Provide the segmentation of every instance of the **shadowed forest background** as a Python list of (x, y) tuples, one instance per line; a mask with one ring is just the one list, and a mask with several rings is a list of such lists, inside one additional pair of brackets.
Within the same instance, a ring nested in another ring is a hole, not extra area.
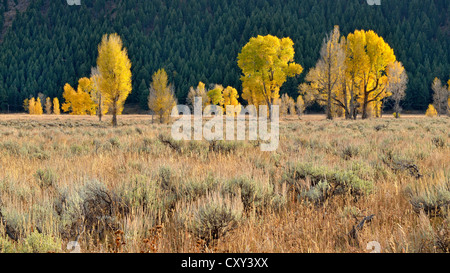
[[(335, 25), (339, 25), (342, 34), (346, 35), (356, 29), (373, 29), (394, 49), (398, 60), (403, 63), (409, 79), (406, 97), (402, 105), (405, 110), (425, 110), (432, 99), (431, 83), (435, 77), (447, 80), (450, 48), (450, 6), (446, 0), (382, 1), (381, 6), (369, 6), (365, 0), (347, 0), (325, 1), (307, 0), (268, 1), (208, 0), (192, 1), (175, 0), (159, 1), (129, 0), (125, 1), (81, 0), (81, 6), (69, 6), (66, 1), (35, 0), (5, 0), (0, 2), (0, 23), (2, 27), (0, 50), (0, 112), (23, 112), (23, 100), (42, 92), (45, 96), (62, 98), (64, 83), (75, 85), (79, 78), (87, 76), (95, 65), (97, 56), (97, 47), (103, 34), (117, 32), (122, 38), (132, 63), (132, 91), (126, 102), (140, 107), (128, 107), (129, 111), (148, 110), (147, 99), (152, 75), (158, 68), (164, 68), (175, 88), (175, 93), (179, 103), (185, 103), (190, 86), (196, 86), (199, 81), (209, 84), (219, 83), (225, 86), (233, 86), (241, 93), (240, 71), (236, 61), (239, 51), (252, 36), (270, 34), (280, 37), (289, 37), (293, 40), (295, 49), (295, 61), (303, 66), (304, 70), (302, 74), (287, 81), (281, 89), (281, 94), (287, 93), (292, 97), (297, 97), (299, 84), (303, 82), (307, 72), (316, 63), (324, 37)], [(317, 105), (312, 105), (309, 110), (321, 110)], [(386, 103), (388, 109), (392, 106)]]

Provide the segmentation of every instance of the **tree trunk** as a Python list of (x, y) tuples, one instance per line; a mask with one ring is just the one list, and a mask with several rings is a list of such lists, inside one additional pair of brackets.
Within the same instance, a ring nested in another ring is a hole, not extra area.
[(113, 117), (112, 118), (112, 123), (113, 127), (117, 127), (117, 101), (114, 101), (112, 107), (112, 113)]
[(368, 117), (367, 109), (368, 103), (368, 95), (366, 91), (367, 90), (367, 86), (365, 86), (364, 89), (364, 97), (362, 113), (362, 119), (367, 119)]
[(272, 104), (269, 100), (268, 104), (269, 110), (269, 121), (272, 121)]
[(331, 109), (331, 91), (329, 88), (328, 92), (327, 109), (327, 119), (332, 120), (333, 120), (333, 117)]
[[(331, 61), (329, 60), (328, 63), (328, 79), (327, 88), (328, 86), (327, 95), (328, 93), (327, 102), (327, 119), (332, 120), (333, 118), (332, 112), (331, 109)], [(330, 59), (332, 58), (328, 57), (328, 59)], [(330, 56), (330, 53), (329, 54)]]
[(100, 123), (102, 120), (102, 114), (103, 116), (102, 111), (102, 102), (101, 97), (100, 95), (99, 102), (98, 115)]
[(347, 87), (345, 79), (343, 82), (343, 91), (344, 105), (345, 115), (345, 119), (349, 119), (351, 118), (350, 114), (349, 107), (347, 99)]

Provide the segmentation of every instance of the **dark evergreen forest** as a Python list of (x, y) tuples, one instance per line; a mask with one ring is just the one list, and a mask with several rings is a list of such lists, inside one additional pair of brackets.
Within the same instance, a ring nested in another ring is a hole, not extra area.
[[(381, 0), (381, 6), (371, 6), (364, 0), (173, 0), (81, 0), (81, 6), (69, 6), (66, 0), (11, 1), (5, 0), (0, 3), (0, 21), (3, 31), (0, 47), (0, 112), (12, 112), (23, 111), (22, 104), (24, 99), (42, 93), (48, 96), (62, 98), (63, 87), (66, 82), (75, 87), (79, 78), (89, 76), (91, 68), (96, 65), (97, 49), (103, 34), (117, 32), (122, 38), (132, 63), (133, 89), (126, 103), (138, 104), (146, 110), (148, 90), (152, 74), (159, 68), (165, 68), (176, 90), (179, 103), (184, 103), (190, 86), (196, 86), (200, 80), (208, 84), (216, 83), (241, 89), (240, 71), (237, 65), (237, 55), (252, 36), (270, 34), (280, 37), (290, 37), (295, 43), (295, 61), (303, 66), (304, 72), (296, 78), (288, 79), (281, 91), (297, 98), (298, 87), (311, 67), (317, 62), (321, 45), (326, 33), (332, 30), (334, 25), (339, 25), (342, 34), (346, 35), (356, 29), (374, 30), (394, 49), (397, 59), (403, 63), (409, 77), (408, 92), (402, 108), (409, 110), (425, 110), (431, 99), (431, 83), (436, 76), (446, 83), (450, 73), (450, 0)], [(3, 25), (11, 15), (11, 9), (20, 2), (28, 5), (25, 10), (16, 12), (11, 25)]]

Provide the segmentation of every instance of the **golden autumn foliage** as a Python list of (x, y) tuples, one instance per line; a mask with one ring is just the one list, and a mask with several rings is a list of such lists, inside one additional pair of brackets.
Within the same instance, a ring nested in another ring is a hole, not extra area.
[(204, 83), (203, 82), (199, 82), (198, 86), (195, 89), (194, 87), (190, 87), (190, 90), (187, 97), (187, 102), (192, 108), (192, 110), (195, 103), (195, 98), (198, 97), (202, 98), (202, 110), (204, 110), (206, 106), (210, 105), (210, 100), (207, 94), (207, 91)]
[(223, 107), (224, 103), (224, 99), (223, 94), (224, 87), (222, 85), (216, 84), (212, 89), (207, 92), (207, 95), (211, 104), (213, 105), (217, 105), (218, 106)]
[(24, 102), (24, 108), (27, 109), (29, 114), (32, 115), (41, 115), (43, 114), (43, 110), (40, 98), (35, 99), (34, 97), (30, 99), (26, 99)]
[(160, 69), (152, 75), (152, 80), (148, 100), (148, 105), (151, 111), (152, 110), (154, 114), (158, 115), (161, 123), (165, 122), (169, 120), (172, 109), (176, 106), (176, 98), (174, 94), (173, 85), (168, 83), (168, 77), (166, 72), (164, 69)]
[(306, 106), (305, 101), (304, 102), (303, 96), (299, 95), (297, 98), (295, 107), (296, 109), (297, 115), (300, 116), (302, 115), (304, 111)]
[(285, 116), (289, 114), (290, 115), (295, 115), (296, 113), (296, 109), (295, 111), (296, 105), (296, 104), (293, 98), (291, 98), (288, 94), (284, 94), (281, 96), (280, 105), (280, 116)]
[(91, 115), (95, 114), (96, 109), (96, 105), (92, 100), (90, 96), (91, 86), (91, 81), (87, 78), (81, 78), (78, 83), (78, 87), (76, 91), (72, 87), (68, 82), (64, 87), (63, 97), (65, 101), (62, 106), (62, 110), (65, 112), (70, 112), (71, 115)]
[(131, 62), (128, 57), (127, 51), (124, 47), (120, 36), (115, 33), (108, 35), (104, 35), (98, 49), (99, 54), (97, 61), (97, 65), (100, 76), (99, 79), (98, 86), (104, 100), (113, 116), (112, 121), (113, 126), (117, 126), (117, 116), (122, 113), (125, 101), (132, 90), (131, 79), (132, 75), (131, 70)]
[(59, 100), (56, 96), (53, 100), (53, 114), (58, 115), (60, 115), (60, 105)]
[(375, 110), (375, 115), (379, 115), (381, 107), (381, 101), (392, 94), (387, 89), (388, 79), (386, 75), (386, 71), (388, 66), (396, 61), (393, 49), (385, 42), (383, 38), (379, 36), (373, 31), (356, 30), (354, 33), (350, 33), (347, 38), (347, 68), (352, 76), (351, 81), (357, 88), (358, 102), (361, 106), (362, 118), (364, 119), (369, 117), (368, 109), (369, 105), (373, 103), (373, 107)]
[(438, 114), (437, 110), (435, 108), (431, 103), (428, 107), (428, 108), (425, 115), (428, 117), (436, 117)]
[[(364, 119), (372, 115), (380, 118), (384, 99), (392, 95), (392, 91), (397, 91), (397, 103), (402, 99), (401, 92), (406, 84), (404, 78), (406, 74), (402, 65), (398, 63), (395, 70), (393, 66), (396, 61), (393, 49), (379, 36), (373, 31), (357, 30), (346, 37), (340, 37), (339, 27), (335, 26), (334, 30), (326, 36), (320, 52), (320, 58), (315, 67), (310, 70), (306, 77), (306, 83), (299, 85), (299, 92), (308, 103), (315, 102), (325, 106), (327, 118), (331, 119), (335, 116), (343, 116), (355, 119), (359, 111)], [(395, 89), (393, 84), (389, 85), (389, 81), (396, 81)], [(398, 73), (394, 77), (389, 71)]]
[(40, 98), (37, 98), (36, 100), (33, 108), (35, 116), (36, 115), (41, 115), (43, 114), (43, 110), (42, 105)]
[(242, 97), (246, 100), (257, 107), (260, 105), (268, 105), (270, 108), (279, 98), (279, 91), (281, 87), (289, 77), (293, 77), (301, 73), (303, 69), (300, 65), (294, 62), (294, 54), (293, 41), (289, 38), (284, 38), (280, 39), (272, 35), (262, 36), (258, 35), (257, 37), (253, 37), (242, 49), (238, 56), (238, 65), (242, 71), (243, 75), (241, 77), (243, 88), (243, 92)]
[(338, 107), (347, 107), (347, 95), (342, 92), (346, 91), (342, 84), (343, 78), (345, 75), (345, 51), (343, 46), (341, 43), (339, 27), (335, 26), (334, 30), (325, 37), (320, 53), (320, 58), (315, 67), (310, 70), (306, 77), (306, 81), (310, 83), (307, 89), (305, 85), (303, 87), (304, 91), (311, 93), (307, 95), (312, 97), (321, 105), (326, 106), (326, 115), (328, 119), (332, 119), (336, 114)]
[[(241, 106), (238, 100), (239, 96), (239, 95), (236, 89), (230, 86), (229, 86), (223, 90), (223, 106), (225, 107), (225, 111), (227, 116), (235, 116), (240, 113), (241, 109)], [(228, 109), (227, 110), (227, 106), (234, 106), (232, 107), (228, 107)]]
[(43, 113), (43, 111), (41, 103), (40, 98), (35, 99), (34, 97), (30, 99), (26, 99), (24, 102), (24, 106), (27, 106), (28, 112), (31, 115), (42, 115)]
[[(25, 110), (31, 115), (42, 115), (44, 112), (43, 106), (42, 105), (41, 100), (39, 97), (35, 98), (33, 97), (29, 99), (25, 99), (23, 105)], [(52, 105), (51, 100), (48, 96), (45, 101), (45, 112), (47, 114), (51, 113)]]

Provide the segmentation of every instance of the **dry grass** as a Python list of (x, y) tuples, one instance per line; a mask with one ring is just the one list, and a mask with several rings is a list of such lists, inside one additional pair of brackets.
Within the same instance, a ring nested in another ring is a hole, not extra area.
[[(406, 115), (397, 120), (392, 118), (350, 121), (342, 120), (326, 121), (322, 115), (284, 118), (280, 124), (280, 146), (276, 152), (261, 152), (257, 141), (223, 142), (220, 149), (211, 149), (209, 142), (177, 142), (170, 139), (170, 125), (151, 124), (149, 116), (120, 116), (118, 128), (111, 128), (108, 116), (102, 124), (95, 117), (2, 115), (0, 122), (0, 252), (40, 252), (55, 251), (66, 252), (67, 243), (78, 238), (83, 252), (368, 252), (365, 247), (369, 241), (379, 241), (383, 252), (448, 252), (450, 244), (450, 219), (447, 208), (450, 203), (450, 119)], [(333, 173), (333, 180), (349, 175), (374, 186), (372, 192), (355, 197), (350, 191), (338, 193), (322, 185), (330, 179), (328, 173)], [(284, 181), (291, 167), (298, 164), (312, 167), (310, 174), (293, 180), (300, 192)], [(350, 232), (363, 218), (373, 214), (374, 218), (355, 234)], [(316, 183), (312, 173), (328, 169), (320, 184)], [(412, 175), (409, 165), (417, 166), (421, 176)], [(318, 193), (325, 197), (318, 202), (314, 198)]]

